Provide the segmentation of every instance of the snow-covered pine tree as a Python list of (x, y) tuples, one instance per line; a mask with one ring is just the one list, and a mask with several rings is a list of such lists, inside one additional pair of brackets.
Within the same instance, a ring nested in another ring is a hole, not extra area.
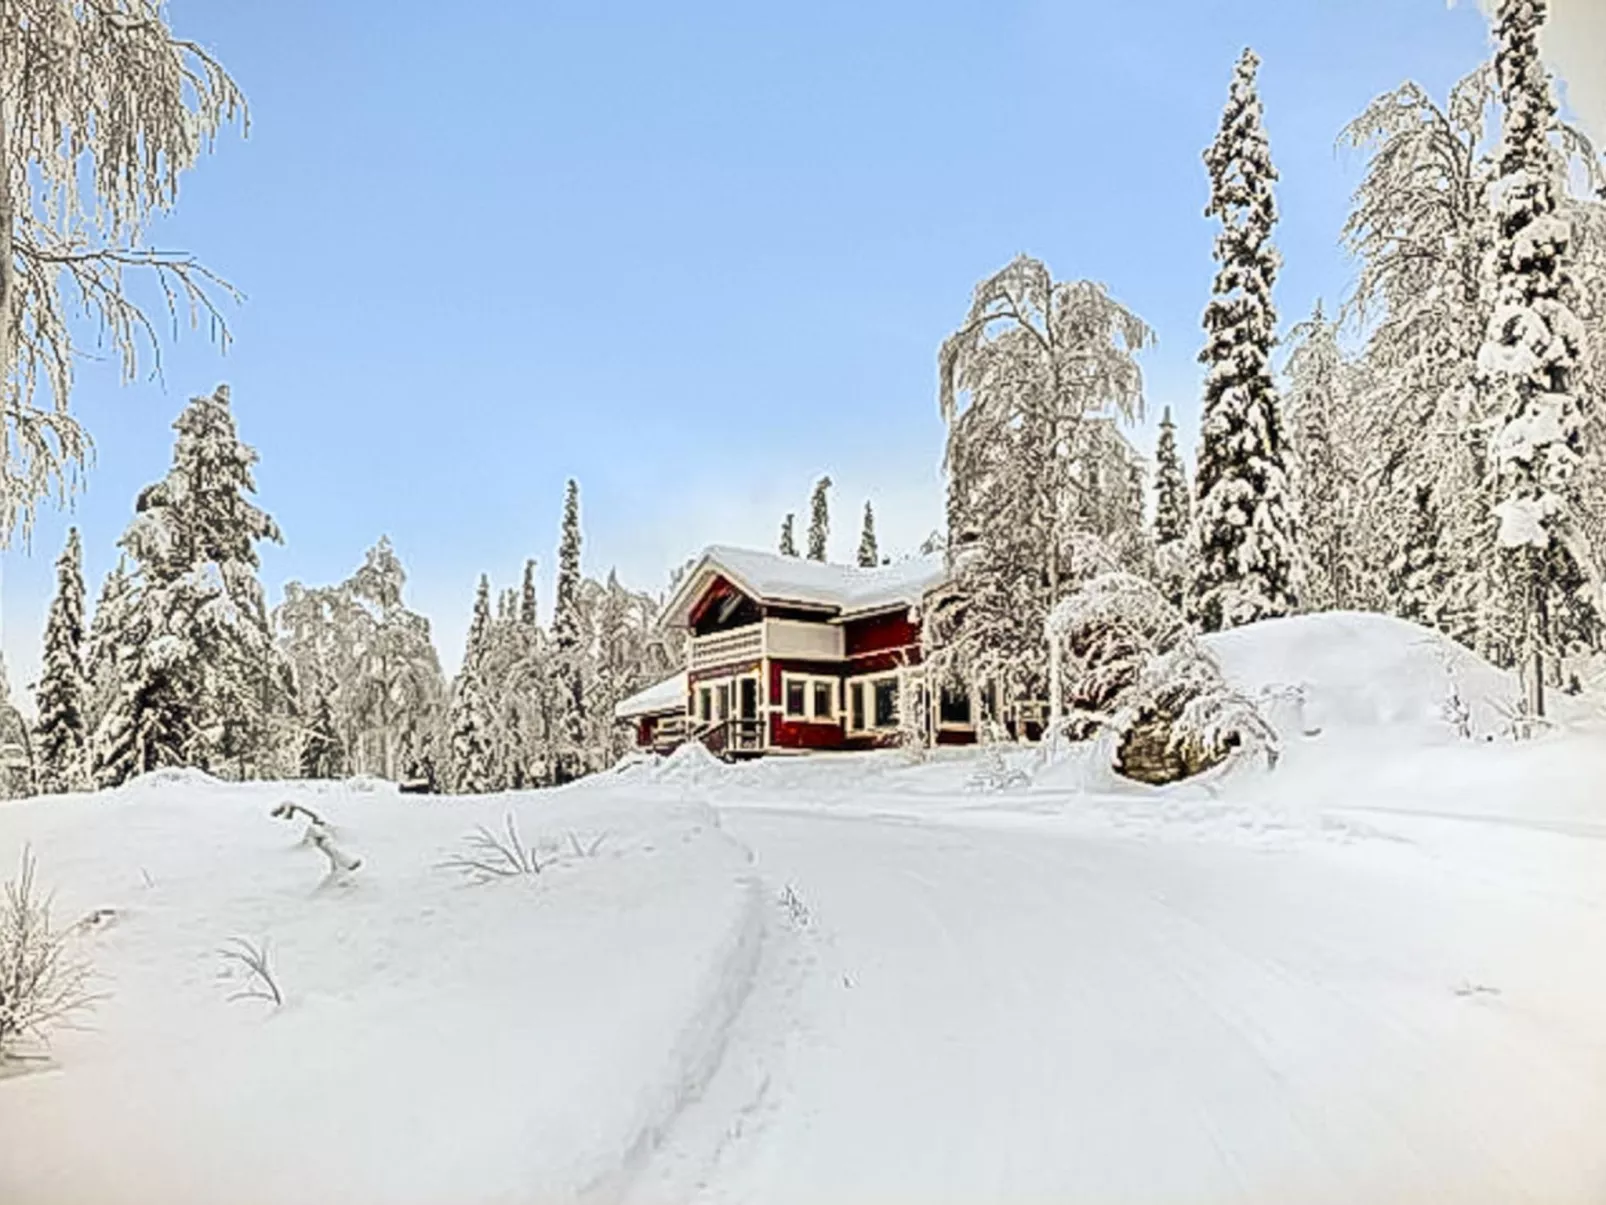
[(865, 504), (861, 537), (857, 554), (857, 564), (861, 567), (875, 567), (880, 564), (880, 558), (875, 529), (873, 509), (868, 499)]
[(483, 794), (502, 789), (498, 769), (496, 712), (490, 686), (484, 677), (491, 625), (488, 578), (481, 575), (462, 666), (454, 683), (448, 717), (450, 740), (449, 784), (454, 793)]
[(248, 500), (257, 453), (238, 439), (225, 385), (211, 395), (193, 398), (174, 424), (177, 435), (173, 465), (164, 479), (140, 492), (135, 517), (119, 543), (135, 558), (138, 573), (116, 638), (130, 651), (118, 694), (102, 724), (108, 726), (97, 755), (103, 786), (164, 765), (190, 765), (242, 777), (263, 771), (271, 753), (270, 736), (275, 718), (287, 709), (286, 680), (272, 639), (258, 571), (257, 542), (282, 538), (272, 519)]
[(89, 783), (87, 740), (89, 703), (84, 660), (84, 593), (79, 532), (70, 527), (66, 546), (57, 563), (57, 589), (49, 610), (44, 637), (43, 671), (36, 689), (37, 721), (34, 744), (40, 791), (48, 795), (85, 789)]
[(1295, 327), (1290, 340), (1287, 405), (1290, 443), (1296, 470), (1292, 474), (1299, 510), (1303, 576), (1300, 601), (1307, 612), (1346, 609), (1356, 602), (1351, 580), (1354, 558), (1350, 507), (1355, 490), (1346, 430), (1346, 366), (1338, 341), (1337, 324), (1327, 319), (1319, 300), (1311, 318)]
[(939, 407), (949, 430), (947, 449), (949, 586), (929, 610), (921, 633), (934, 682), (991, 683), (1002, 706), (1056, 699), (1054, 654), (1043, 625), (1052, 603), (1097, 561), (1134, 555), (1142, 548), (1142, 494), (1133, 451), (1116, 425), (1142, 415), (1144, 389), (1135, 354), (1153, 340), (1148, 327), (1093, 281), (1055, 282), (1042, 262), (1021, 256), (978, 285), (963, 325), (945, 340), (939, 354)]
[(811, 498), (811, 518), (807, 535), (808, 543), (808, 559), (823, 563), (827, 558), (827, 549), (830, 522), (828, 492), (833, 483), (828, 475), (816, 481)]
[(1277, 176), (1271, 160), (1255, 81), (1260, 59), (1248, 49), (1238, 62), (1218, 135), (1204, 157), (1212, 185), (1206, 214), (1220, 219), (1214, 254), (1219, 265), (1204, 322), (1208, 340), (1200, 358), (1207, 368), (1197, 475), (1188, 607), (1190, 617), (1208, 632), (1291, 613), (1296, 607), (1297, 536), (1280, 409), (1270, 364), (1277, 322), (1271, 295), (1280, 260), (1270, 240), (1277, 214), (1272, 188)]
[(1495, 14), (1495, 70), (1504, 109), (1497, 175), (1489, 190), (1498, 232), (1492, 263), (1495, 291), (1494, 307), (1477, 368), (1499, 416), (1493, 447), (1500, 545), (1521, 643), (1521, 665), (1530, 714), (1544, 715), (1546, 662), (1552, 650), (1548, 618), (1557, 581), (1578, 573), (1575, 480), (1584, 451), (1584, 415), (1573, 380), (1585, 342), (1584, 330), (1570, 303), (1575, 292), (1568, 271), (1573, 234), (1570, 222), (1558, 210), (1562, 182), (1550, 140), (1557, 113), (1548, 75), (1539, 54), (1539, 34), (1547, 15), (1547, 0), (1501, 0)]
[(779, 544), (779, 551), (781, 555), (794, 557), (799, 556), (794, 536), (795, 515), (789, 512), (784, 516), (780, 531)]

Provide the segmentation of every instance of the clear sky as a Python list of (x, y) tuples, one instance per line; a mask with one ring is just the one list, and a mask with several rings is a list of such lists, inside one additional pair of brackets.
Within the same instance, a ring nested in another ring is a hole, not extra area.
[[(70, 516), (45, 514), (30, 546), (4, 553), (3, 644), (15, 688), (30, 680), (66, 522), (82, 527), (91, 602), (140, 488), (167, 468), (174, 418), (186, 398), (228, 380), (242, 436), (260, 451), (259, 501), (282, 525), (286, 546), (264, 550), (264, 580), (275, 601), (285, 581), (335, 582), (386, 532), (409, 570), (411, 603), (431, 616), (447, 668), (458, 661), (477, 575), (512, 585), (526, 555), (540, 558), (546, 607), (565, 477), (580, 480), (587, 572), (660, 591), (671, 568), (710, 541), (773, 545), (783, 511), (805, 512), (812, 479), (827, 471), (835, 480), (832, 555), (851, 556), (865, 499), (874, 501), (884, 550), (907, 551), (942, 521), (941, 430), (935, 399), (935, 349), (964, 313), (974, 284), (1020, 251), (1044, 258), (1058, 277), (1099, 279), (1157, 330), (1160, 345), (1144, 358), (1152, 409), (1173, 405), (1188, 449), (1196, 439), (1199, 324), (1212, 273), (1201, 151), (1214, 134), (1235, 57), (1246, 44), (1258, 49), (1283, 219), (1276, 238), (1287, 262), (1276, 297), (1286, 325), (1343, 294), (1351, 273), (1336, 244), (1359, 163), (1334, 149), (1337, 132), (1376, 94), (1413, 77), (1440, 94), (1486, 52), (1486, 23), (1476, 8), (1431, 0), (1031, 0), (766, 3), (299, 1), (253, 4), (175, 0), (171, 23), (229, 65), (253, 106), (248, 138), (231, 132), (184, 182), (178, 213), (155, 233), (157, 244), (192, 250), (245, 291), (226, 357), (190, 330), (166, 354), (164, 379), (121, 387), (106, 366), (84, 366), (74, 406), (97, 441), (97, 460)], [(1152, 419), (1134, 438), (1152, 446)]]

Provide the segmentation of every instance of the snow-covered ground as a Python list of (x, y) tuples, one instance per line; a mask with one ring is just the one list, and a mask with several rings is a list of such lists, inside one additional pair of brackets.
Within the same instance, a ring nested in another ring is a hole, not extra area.
[[(691, 750), (556, 791), (483, 800), (421, 799), (339, 785), (222, 785), (184, 775), (143, 781), (112, 795), (0, 805), (0, 867), (31, 841), (65, 918), (108, 906), (116, 915), (85, 939), (108, 993), (86, 1031), (59, 1036), (51, 1066), (0, 1081), (0, 1202), (668, 1201), (1503, 1202), (1586, 1205), (1606, 1193), (1606, 730), (1589, 700), (1564, 700), (1558, 730), (1515, 744), (1503, 732), (1515, 683), (1409, 625), (1363, 615), (1268, 623), (1213, 640), (1229, 676), (1246, 690), (1288, 686), (1275, 710), (1287, 745), (1274, 772), (1250, 765), (1159, 791), (1114, 781), (1085, 746), (1046, 766), (1037, 750), (1010, 751), (1002, 765), (1029, 778), (1009, 785), (984, 753), (945, 751), (918, 765), (894, 752), (721, 765)], [(569, 856), (538, 877), (470, 885), (440, 866), (466, 831), (514, 812), (527, 837), (609, 834), (594, 857)], [(215, 950), (232, 936), (268, 939), (289, 999), (282, 1009), (228, 999)], [(290, 797), (322, 810), (365, 863), (347, 886), (321, 884), (323, 859), (267, 810)]]

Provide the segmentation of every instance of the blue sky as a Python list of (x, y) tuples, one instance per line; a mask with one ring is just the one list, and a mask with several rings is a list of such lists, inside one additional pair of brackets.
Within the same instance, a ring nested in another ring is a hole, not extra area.
[(265, 550), (263, 577), (274, 600), (287, 579), (324, 584), (345, 576), (386, 532), (409, 568), (411, 602), (432, 617), (445, 663), (456, 665), (478, 574), (511, 585), (527, 555), (541, 559), (546, 605), (565, 477), (581, 481), (586, 571), (658, 591), (673, 566), (710, 541), (772, 545), (784, 510), (804, 511), (814, 477), (835, 479), (833, 555), (851, 556), (864, 499), (875, 502), (884, 549), (905, 551), (942, 521), (941, 428), (935, 402), (935, 349), (964, 313), (973, 285), (1020, 251), (1044, 258), (1058, 276), (1097, 278), (1157, 329), (1159, 344), (1144, 360), (1152, 409), (1173, 405), (1189, 449), (1196, 437), (1199, 323), (1212, 272), (1201, 151), (1214, 133), (1234, 59), (1246, 43), (1258, 49), (1283, 218), (1277, 238), (1287, 262), (1276, 297), (1286, 325), (1343, 293), (1351, 273), (1336, 243), (1359, 163), (1333, 148), (1338, 130), (1376, 94), (1413, 77), (1440, 94), (1486, 52), (1486, 25), (1477, 10), (1433, 0), (1196, 0), (752, 3), (486, 2), (462, 6), (401, 0), (281, 0), (271, 5), (174, 0), (171, 22), (228, 63), (252, 103), (250, 136), (229, 135), (184, 183), (178, 212), (154, 233), (157, 244), (192, 250), (245, 291), (226, 357), (193, 331), (166, 349), (164, 379), (122, 387), (105, 366), (85, 365), (74, 405), (97, 441), (97, 460), (70, 516), (45, 514), (30, 546), (4, 553), (3, 645), (15, 687), (30, 679), (66, 522), (82, 527), (92, 599), (141, 486), (159, 477), (170, 459), (171, 422), (187, 397), (229, 381), (242, 436), (260, 451), (259, 501), (282, 525), (287, 545)]

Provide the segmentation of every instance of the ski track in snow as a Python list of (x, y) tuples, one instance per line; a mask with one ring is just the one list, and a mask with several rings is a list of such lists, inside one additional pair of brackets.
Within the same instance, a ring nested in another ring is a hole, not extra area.
[(1312, 1201), (1598, 1202), (1606, 1168), (1596, 1137), (1606, 1119), (1606, 1051), (1585, 1016), (1549, 1008), (1544, 961), (1523, 954), (1534, 932), (1596, 945), (1603, 930), (1558, 901), (1485, 891), (1476, 881), (1376, 861), (1376, 848), (1262, 851), (1229, 844), (1161, 845), (1112, 836), (926, 824), (911, 816), (840, 815), (772, 803), (746, 809), (726, 802), (724, 828), (749, 846), (770, 886), (793, 884), (812, 910), (810, 976), (757, 989), (701, 1111), (683, 1118), (680, 1177), (660, 1167), (637, 1201), (696, 1200), (704, 1205), (827, 1200)]

